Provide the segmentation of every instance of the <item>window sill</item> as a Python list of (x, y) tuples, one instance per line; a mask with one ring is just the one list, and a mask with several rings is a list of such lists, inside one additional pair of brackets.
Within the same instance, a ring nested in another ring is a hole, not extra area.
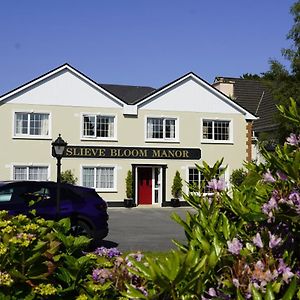
[(233, 145), (234, 143), (233, 141), (229, 141), (215, 140), (203, 140), (202, 139), (201, 144), (226, 144)]
[(174, 143), (178, 144), (181, 142), (178, 140), (172, 140), (156, 139), (148, 139), (144, 141), (147, 143)]
[(118, 142), (118, 139), (116, 138), (91, 138), (83, 137), (82, 139), (81, 137), (81, 141), (93, 141), (108, 142)]
[(35, 136), (29, 135), (31, 136), (13, 136), (13, 139), (17, 139), (22, 140), (20, 139), (31, 140), (52, 140), (52, 137), (48, 136)]
[(116, 191), (115, 189), (109, 190), (96, 189), (94, 190), (98, 193), (117, 193), (117, 189)]

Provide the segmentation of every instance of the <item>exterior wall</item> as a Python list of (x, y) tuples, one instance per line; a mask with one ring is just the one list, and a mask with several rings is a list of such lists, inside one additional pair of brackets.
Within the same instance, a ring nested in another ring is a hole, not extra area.
[[(54, 76), (46, 81), (0, 103), (0, 135), (1, 139), (0, 166), (0, 180), (13, 180), (13, 165), (36, 165), (49, 166), (49, 180), (56, 180), (56, 159), (51, 156), (51, 143), (60, 133), (69, 146), (134, 147), (163, 148), (200, 148), (202, 153), (200, 160), (173, 159), (158, 159), (108, 158), (74, 158), (66, 157), (62, 159), (62, 171), (71, 170), (78, 179), (78, 183), (82, 185), (82, 166), (116, 166), (116, 181), (114, 190), (98, 193), (106, 200), (110, 202), (121, 202), (125, 197), (125, 180), (128, 170), (132, 170), (134, 166), (156, 166), (166, 173), (165, 186), (161, 192), (167, 201), (171, 199), (171, 187), (176, 170), (180, 172), (184, 182), (188, 180), (188, 168), (200, 164), (204, 161), (212, 165), (218, 160), (224, 157), (224, 166), (229, 165), (226, 174), (227, 180), (232, 170), (242, 167), (243, 162), (248, 158), (246, 151), (246, 144), (249, 140), (249, 126), (247, 134), (246, 127), (246, 121), (244, 115), (224, 101), (216, 94), (209, 92), (205, 87), (200, 85), (193, 80), (187, 81), (143, 104), (137, 111), (137, 115), (125, 115), (121, 104), (110, 97), (76, 76), (63, 72), (58, 76)], [(14, 137), (14, 114), (16, 112), (37, 112), (50, 113), (50, 135), (46, 138), (24, 138)], [(95, 140), (82, 137), (82, 117), (83, 113), (111, 115), (115, 116), (117, 133), (114, 140)], [(153, 142), (146, 139), (146, 117), (176, 117), (178, 127), (178, 137), (176, 141)], [(202, 124), (202, 118), (216, 120), (231, 120), (230, 130), (232, 135), (230, 141), (220, 142), (205, 142), (201, 140)]]
[[(1, 168), (0, 180), (12, 179), (12, 173), (13, 165), (46, 165), (50, 166), (49, 180), (56, 180), (56, 160), (51, 155), (51, 143), (60, 133), (69, 145), (94, 146), (107, 146), (169, 148), (201, 148), (202, 156), (199, 161), (185, 160), (171, 160), (127, 159), (119, 158), (113, 159), (105, 158), (101, 159), (87, 158), (63, 158), (62, 163), (62, 171), (70, 169), (79, 180), (79, 184), (82, 184), (81, 166), (117, 166), (117, 189), (113, 192), (104, 192), (100, 193), (107, 201), (122, 200), (125, 196), (125, 178), (128, 170), (132, 169), (132, 164), (143, 165), (167, 165), (166, 199), (170, 199), (172, 180), (177, 169), (179, 170), (183, 179), (188, 180), (187, 174), (188, 168), (205, 161), (211, 165), (224, 156), (224, 165), (228, 165), (228, 175), (234, 169), (241, 167), (242, 163), (246, 158), (245, 152), (246, 138), (246, 122), (240, 114), (225, 114), (221, 115), (216, 113), (166, 112), (162, 113), (156, 110), (140, 110), (138, 117), (127, 117), (123, 115), (121, 109), (105, 109), (76, 107), (44, 106), (17, 104), (6, 104), (1, 107), (0, 127), (2, 140), (5, 141), (5, 150), (1, 152), (0, 163)], [(52, 135), (47, 139), (27, 139), (13, 138), (13, 115), (15, 111), (32, 111), (51, 112)], [(81, 138), (82, 113), (97, 113), (112, 114), (117, 116), (117, 141), (101, 141), (85, 140)], [(179, 122), (179, 142), (145, 142), (145, 121), (147, 116), (163, 116), (176, 117)], [(202, 143), (201, 138), (201, 118), (218, 119), (230, 119), (233, 123), (233, 143)]]

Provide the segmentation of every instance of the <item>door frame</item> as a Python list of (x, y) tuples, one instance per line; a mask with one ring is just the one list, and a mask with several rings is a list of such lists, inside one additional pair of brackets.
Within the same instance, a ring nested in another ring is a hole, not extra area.
[[(134, 196), (133, 194), (134, 201), (137, 206), (139, 205), (138, 192), (138, 169), (141, 168), (151, 168), (152, 170), (152, 202), (153, 203), (149, 205), (153, 205), (164, 206), (164, 202), (166, 201), (166, 173), (167, 165), (149, 164), (132, 164), (132, 170), (134, 187), (133, 192), (134, 190)], [(160, 179), (159, 196), (158, 194), (159, 199), (158, 203), (155, 203), (155, 172), (154, 174), (156, 168), (160, 169)]]

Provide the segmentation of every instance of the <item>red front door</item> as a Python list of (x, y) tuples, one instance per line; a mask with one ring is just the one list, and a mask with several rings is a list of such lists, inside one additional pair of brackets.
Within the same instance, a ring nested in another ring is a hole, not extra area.
[(138, 204), (152, 204), (152, 168), (138, 168)]

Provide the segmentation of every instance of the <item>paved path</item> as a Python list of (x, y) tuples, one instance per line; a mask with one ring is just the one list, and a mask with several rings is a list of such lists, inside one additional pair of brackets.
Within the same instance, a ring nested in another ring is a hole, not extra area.
[(116, 247), (121, 251), (135, 251), (139, 250), (144, 251), (167, 251), (176, 247), (172, 241), (173, 238), (180, 241), (186, 241), (183, 228), (177, 223), (171, 219), (171, 215), (174, 211), (185, 220), (186, 211), (195, 212), (192, 208), (183, 207), (175, 208), (143, 208), (137, 207), (132, 209), (124, 208), (108, 208), (109, 218), (109, 234), (103, 242), (103, 245), (109, 247)]

